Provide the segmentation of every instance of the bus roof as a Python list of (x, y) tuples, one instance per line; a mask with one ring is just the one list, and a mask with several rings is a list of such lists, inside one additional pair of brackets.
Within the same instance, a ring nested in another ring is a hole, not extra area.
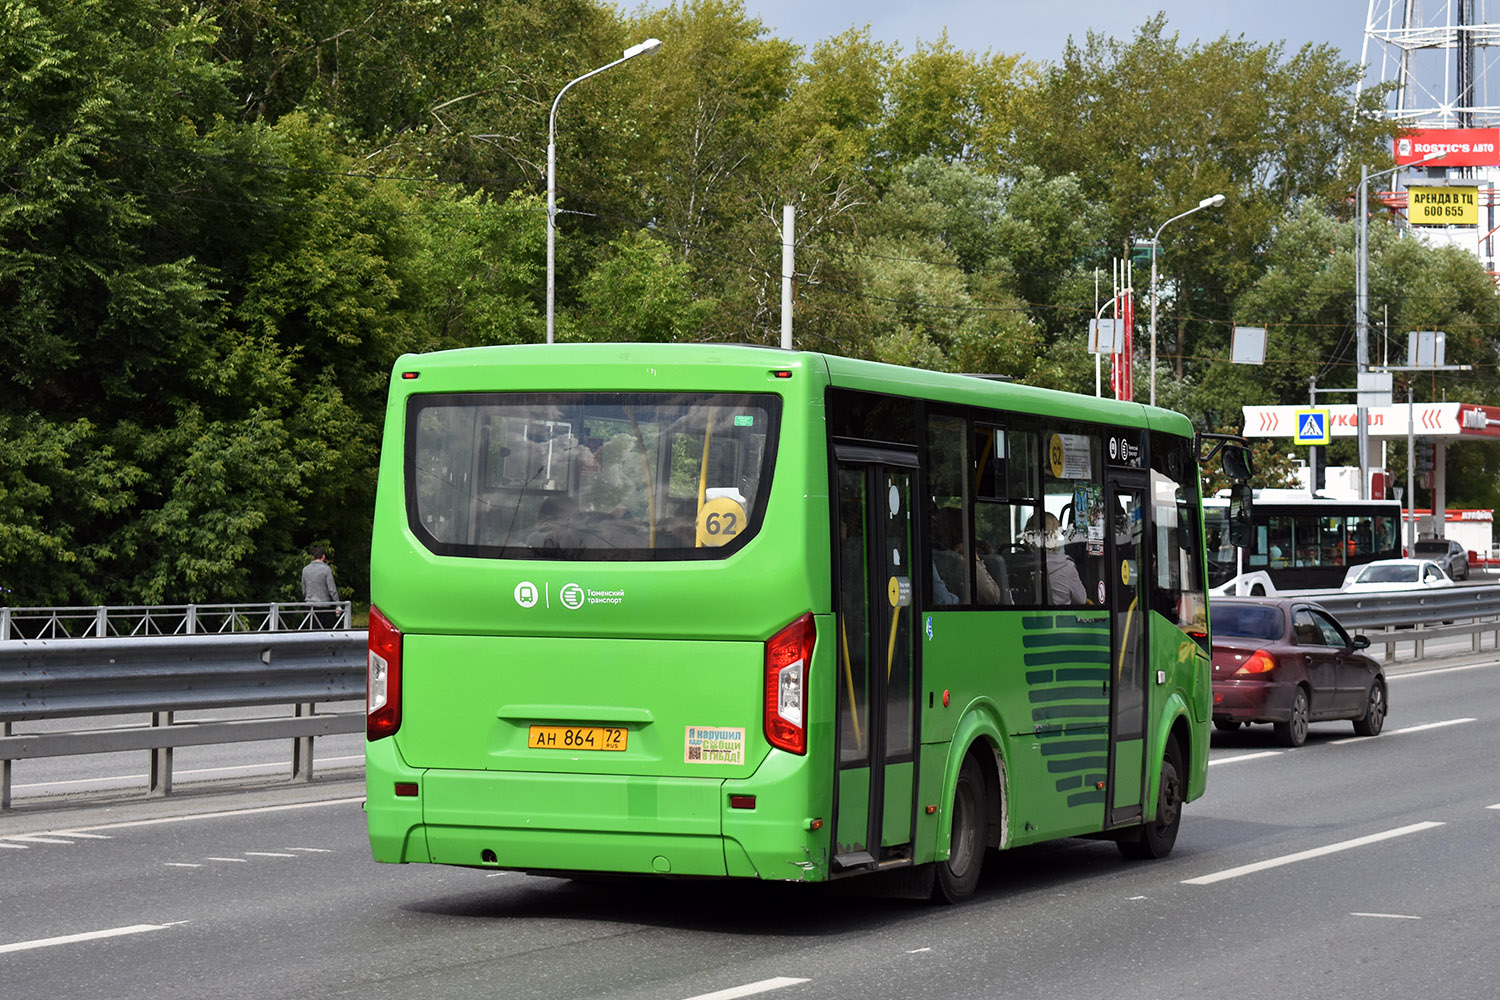
[[(516, 377), (517, 388), (536, 390), (638, 389), (665, 388), (659, 365), (687, 365), (734, 379), (739, 374), (772, 370), (821, 370), (832, 384), (847, 388), (1021, 412), (1041, 412), (1063, 418), (1159, 429), (1189, 437), (1194, 432), (1189, 419), (1171, 410), (974, 376), (931, 371), (832, 355), (745, 345), (610, 343), (580, 343), (576, 344), (483, 346), (399, 357), (394, 366), (393, 383), (410, 382), (408, 392), (458, 390), (456, 382), (473, 383), (476, 369), (503, 368)], [(636, 368), (635, 377), (620, 379), (620, 367)], [(425, 374), (441, 377), (421, 382)]]

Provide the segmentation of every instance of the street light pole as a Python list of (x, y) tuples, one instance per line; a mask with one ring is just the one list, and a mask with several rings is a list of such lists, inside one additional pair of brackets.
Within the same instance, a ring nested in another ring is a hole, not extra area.
[(1362, 164), (1358, 198), (1359, 223), (1357, 233), (1356, 262), (1356, 303), (1355, 313), (1357, 344), (1357, 388), (1362, 392), (1356, 398), (1357, 448), (1360, 473), (1359, 499), (1369, 499), (1368, 468), (1369, 446), (1367, 408), (1363, 401), (1363, 386), (1358, 386), (1359, 377), (1369, 371), (1368, 315), (1368, 181), (1436, 160), (1446, 156), (1445, 150), (1430, 154), (1408, 165), (1400, 165), (1371, 175), (1366, 164)]
[(626, 49), (621, 58), (593, 70), (568, 82), (558, 93), (552, 104), (549, 120), (547, 156), (547, 263), (546, 286), (546, 344), (554, 343), (555, 234), (556, 198), (556, 169), (555, 126), (559, 104), (564, 93), (576, 84), (610, 69), (637, 56), (654, 54), (662, 44), (659, 39), (649, 38), (643, 42)]
[(1149, 403), (1154, 406), (1156, 402), (1156, 380), (1157, 346), (1156, 323), (1158, 299), (1157, 284), (1157, 256), (1160, 234), (1169, 224), (1203, 209), (1222, 205), (1225, 200), (1224, 194), (1216, 194), (1204, 199), (1195, 207), (1168, 219), (1158, 227), (1152, 239), (1151, 264), (1151, 297), (1152, 301), (1150, 323), (1150, 384)]

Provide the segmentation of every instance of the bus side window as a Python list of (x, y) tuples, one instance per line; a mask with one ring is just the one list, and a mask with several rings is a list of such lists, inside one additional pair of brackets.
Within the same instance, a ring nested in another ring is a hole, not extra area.
[(973, 602), (973, 581), (976, 574), (965, 556), (973, 551), (967, 540), (967, 463), (966, 453), (967, 421), (962, 417), (932, 414), (928, 419), (928, 480), (931, 496), (928, 520), (929, 540), (933, 563), (935, 602), (968, 605)]
[(1101, 438), (1096, 428), (1089, 428), (1089, 433), (1075, 433), (1071, 426), (1047, 432), (1042, 438), (1043, 512), (1033, 532), (1046, 548), (1049, 603), (1058, 606), (1074, 606), (1102, 602), (1101, 586), (1109, 583), (1104, 568), (1105, 512), (1102, 482)]
[[(981, 594), (981, 603), (1006, 605), (1035, 603), (1035, 580), (1038, 575), (1027, 563), (1035, 563), (1034, 555), (1028, 552), (1016, 527), (1019, 519), (1014, 513), (1015, 508), (1008, 504), (979, 501), (975, 506), (975, 550), (978, 561), (996, 587), (995, 599), (986, 601), (986, 594)], [(1025, 508), (1029, 515), (1031, 508)]]
[(1166, 435), (1152, 435), (1152, 467), (1150, 473), (1155, 540), (1154, 544), (1155, 572), (1152, 584), (1152, 606), (1167, 620), (1179, 626), (1203, 643), (1207, 641), (1206, 600), (1200, 561), (1196, 465), (1190, 452), (1184, 452), (1179, 440)]

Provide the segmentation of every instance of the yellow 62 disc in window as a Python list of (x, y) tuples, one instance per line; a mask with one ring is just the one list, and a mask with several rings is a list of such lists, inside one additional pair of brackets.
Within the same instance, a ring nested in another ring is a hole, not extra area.
[(745, 528), (746, 514), (744, 508), (735, 498), (727, 496), (719, 496), (707, 500), (699, 509), (696, 526), (697, 545), (705, 547), (718, 547), (731, 543)]

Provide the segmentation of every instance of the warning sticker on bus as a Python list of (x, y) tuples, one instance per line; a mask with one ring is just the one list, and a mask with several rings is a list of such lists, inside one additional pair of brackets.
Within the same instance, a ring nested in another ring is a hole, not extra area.
[(685, 731), (685, 763), (742, 764), (744, 760), (745, 728), (728, 728), (688, 726)]

